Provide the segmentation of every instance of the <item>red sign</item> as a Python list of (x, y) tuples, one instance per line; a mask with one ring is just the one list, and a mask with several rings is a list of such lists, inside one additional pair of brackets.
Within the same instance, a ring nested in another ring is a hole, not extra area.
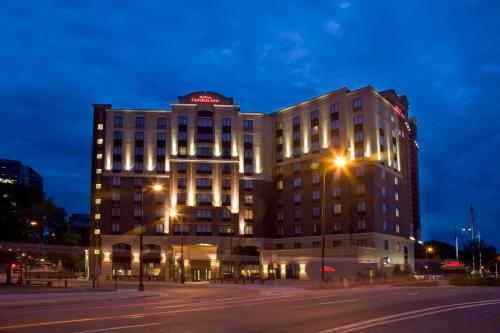
[(213, 103), (213, 104), (221, 102), (220, 101), (220, 100), (211, 96), (207, 95), (200, 95), (191, 98), (191, 102), (196, 103)]
[(456, 261), (448, 261), (444, 263), (443, 267), (446, 268), (463, 268), (465, 267), (463, 263)]
[(405, 116), (400, 106), (396, 104), (395, 106), (394, 104), (394, 107), (396, 111), (397, 114), (403, 119), (405, 119)]
[[(335, 268), (331, 266), (324, 266), (324, 272), (335, 272)], [(321, 272), (321, 267), (320, 270)]]

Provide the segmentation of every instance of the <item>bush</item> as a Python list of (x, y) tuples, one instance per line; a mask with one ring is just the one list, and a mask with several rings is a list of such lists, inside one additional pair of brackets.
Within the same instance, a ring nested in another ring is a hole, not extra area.
[(450, 285), (461, 286), (496, 286), (500, 287), (500, 279), (497, 279), (489, 277), (473, 277), (471, 278), (463, 276), (455, 276), (450, 278)]

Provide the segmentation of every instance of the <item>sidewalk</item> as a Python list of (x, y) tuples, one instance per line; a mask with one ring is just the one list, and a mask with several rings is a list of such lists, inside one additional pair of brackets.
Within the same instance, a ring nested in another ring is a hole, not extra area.
[(0, 308), (8, 308), (26, 306), (35, 306), (61, 304), (84, 302), (85, 301), (102, 301), (113, 300), (136, 299), (160, 296), (160, 294), (156, 292), (152, 292), (148, 291), (140, 292), (130, 289), (116, 290), (91, 290), (74, 288), (74, 290), (62, 289), (64, 290), (57, 290), (60, 288), (54, 288), (49, 292), (45, 291), (28, 293), (18, 293), (0, 294)]

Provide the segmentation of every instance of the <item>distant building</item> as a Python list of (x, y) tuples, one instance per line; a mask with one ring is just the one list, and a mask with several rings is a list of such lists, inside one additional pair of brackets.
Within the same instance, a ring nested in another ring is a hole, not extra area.
[(12, 184), (17, 183), (40, 189), (43, 192), (43, 180), (42, 176), (29, 166), (23, 165), (20, 161), (5, 159), (0, 159), (0, 183), (10, 183)]

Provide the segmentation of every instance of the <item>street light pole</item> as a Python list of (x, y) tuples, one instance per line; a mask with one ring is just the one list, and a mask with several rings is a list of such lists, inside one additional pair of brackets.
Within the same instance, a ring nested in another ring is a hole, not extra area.
[(324, 274), (325, 260), (325, 208), (326, 194), (325, 196), (326, 191), (325, 186), (326, 188), (326, 174), (327, 170), (326, 168), (323, 172), (322, 182), (322, 186), (321, 209), (321, 281), (324, 282), (325, 278)]
[(181, 237), (181, 264), (180, 283), (183, 284), (184, 284), (185, 280), (184, 273), (184, 253), (183, 249), (184, 245), (183, 232), (183, 219), (184, 218), (180, 217)]

